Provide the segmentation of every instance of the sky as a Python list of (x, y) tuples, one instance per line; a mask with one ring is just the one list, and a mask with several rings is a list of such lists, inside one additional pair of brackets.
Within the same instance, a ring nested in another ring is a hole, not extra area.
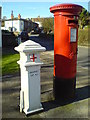
[[(20, 15), (21, 13), (21, 17), (24, 18), (35, 18), (39, 16), (42, 17), (51, 17), (53, 16), (52, 12), (51, 14), (49, 8), (54, 5), (59, 4), (64, 2), (65, 3), (67, 3), (63, 0), (63, 2), (39, 2), (41, 1), (37, 2), (33, 1), (35, 2), (9, 2), (11, 1), (7, 2), (8, 1), (0, 3), (0, 6), (2, 6), (2, 19), (4, 15), (5, 17), (6, 15), (7, 19), (9, 19), (11, 15), (11, 11), (13, 10), (14, 17), (17, 17), (19, 13)], [(88, 0), (85, 2), (86, 1), (84, 0), (84, 2), (76, 2), (73, 0), (71, 0), (73, 1), (69, 3), (74, 3), (82, 6), (88, 10)]]

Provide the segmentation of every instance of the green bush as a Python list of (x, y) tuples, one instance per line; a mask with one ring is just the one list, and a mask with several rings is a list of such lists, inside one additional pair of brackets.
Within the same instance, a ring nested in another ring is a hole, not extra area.
[(49, 33), (54, 30), (54, 18), (44, 18), (43, 22), (42, 20), (42, 25), (45, 33)]
[(79, 29), (78, 34), (78, 45), (84, 46), (88, 46), (88, 41), (89, 43), (88, 38), (88, 29)]

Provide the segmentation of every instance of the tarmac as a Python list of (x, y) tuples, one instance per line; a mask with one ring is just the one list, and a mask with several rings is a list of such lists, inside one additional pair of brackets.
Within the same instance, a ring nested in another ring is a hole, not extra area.
[(61, 120), (65, 118), (71, 119), (69, 118), (71, 118), (84, 120), (89, 119), (89, 102), (90, 96), (89, 92), (90, 88), (88, 79), (90, 77), (88, 73), (89, 72), (88, 68), (90, 65), (89, 66), (88, 53), (88, 48), (80, 47), (79, 46), (78, 56), (77, 67), (76, 86), (76, 96), (74, 100), (72, 101), (65, 102), (61, 101), (55, 101), (53, 95), (53, 69), (54, 55), (54, 51), (52, 50), (41, 53), (41, 62), (42, 60), (44, 64), (43, 65), (41, 68), (41, 100), (44, 110), (40, 112), (26, 116), (24, 113), (20, 113), (19, 111), (20, 91), (20, 73), (16, 74), (18, 75), (5, 76), (3, 77), (2, 82), (2, 118), (6, 120), (7, 119), (9, 120), (11, 117), (11, 119), (15, 118), (14, 120), (18, 118), (19, 119), (20, 119), (24, 118), (25, 120), (29, 118), (29, 119), (32, 118), (51, 118), (53, 119), (58, 118)]

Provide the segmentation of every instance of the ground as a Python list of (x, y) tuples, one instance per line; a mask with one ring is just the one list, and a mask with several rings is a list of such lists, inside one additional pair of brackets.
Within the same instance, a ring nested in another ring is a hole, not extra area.
[(41, 99), (44, 110), (42, 112), (27, 116), (23, 113), (20, 113), (19, 110), (19, 103), (20, 81), (20, 74), (8, 76), (6, 77), (4, 76), (2, 80), (2, 115), (3, 119), (10, 118), (26, 118), (24, 119), (31, 118), (71, 118), (81, 118), (85, 119), (89, 117), (88, 110), (89, 112), (89, 103), (88, 101), (90, 96), (89, 93), (90, 88), (88, 80), (89, 75), (88, 72), (88, 67), (90, 66), (88, 62), (88, 48), (83, 47), (79, 47), (78, 49), (78, 53), (77, 70), (77, 74), (76, 79), (77, 77), (76, 88), (76, 97), (73, 101), (69, 101), (65, 103), (63, 102), (57, 101), (57, 102), (53, 100), (53, 61), (54, 61), (53, 57), (54, 53), (53, 48), (53, 43), (52, 41), (46, 42), (47, 43), (43, 45), (44, 40), (40, 41), (38, 40), (37, 36), (32, 36), (31, 39), (32, 39), (39, 43), (47, 48), (47, 51), (42, 53), (41, 54), (41, 61), (45, 62), (41, 69)]

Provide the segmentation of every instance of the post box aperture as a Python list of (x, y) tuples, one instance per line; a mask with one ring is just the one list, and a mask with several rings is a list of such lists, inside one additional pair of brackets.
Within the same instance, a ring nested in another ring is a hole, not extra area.
[(74, 4), (58, 4), (60, 5), (56, 5), (50, 8), (50, 12), (54, 13), (54, 80), (53, 84), (54, 88), (54, 94), (55, 98), (73, 98), (75, 95), (76, 78), (76, 74), (77, 56), (77, 51), (78, 33), (78, 26), (79, 28), (78, 21), (79, 13), (81, 12), (82, 8), (81, 6)]

